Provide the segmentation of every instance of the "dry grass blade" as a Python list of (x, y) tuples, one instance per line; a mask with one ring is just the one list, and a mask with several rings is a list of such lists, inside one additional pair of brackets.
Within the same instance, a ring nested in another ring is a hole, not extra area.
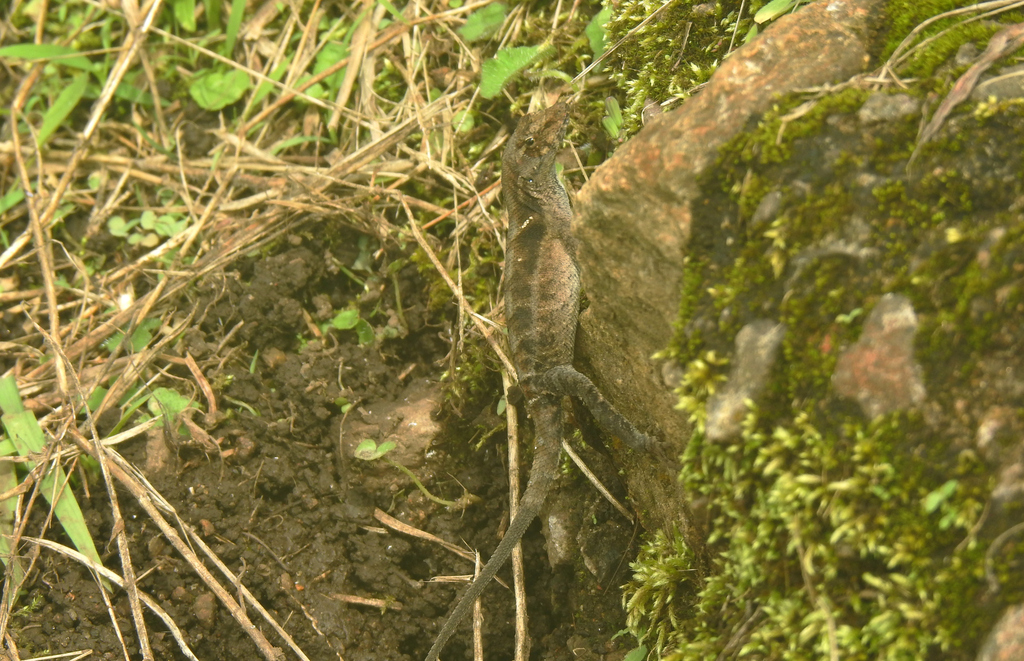
[[(513, 584), (516, 610), (516, 633), (515, 658), (519, 661), (529, 658), (530, 643), (528, 629), (524, 564), (522, 546), (520, 541), (513, 550), (512, 555)], [(519, 431), (517, 410), (515, 406), (507, 406), (505, 411), (508, 437), (508, 465), (510, 508), (510, 518), (514, 518), (517, 511), (520, 498), (519, 459)], [(510, 375), (503, 371), (502, 376), (503, 389), (507, 400), (509, 390), (513, 385)]]
[[(428, 256), (434, 267), (444, 280), (458, 301), (461, 309), (470, 317), (477, 329), (488, 342), (507, 370), (511, 374), (515, 374), (515, 368), (495, 338), (493, 332), (486, 328), (482, 319), (469, 305), (459, 288), (452, 279), (427, 243), (419, 229), (411, 211), (403, 199), (403, 205), (410, 220), (409, 226), (420, 247)], [(490, 320), (486, 321), (493, 324)]]
[(929, 122), (922, 130), (908, 164), (908, 168), (922, 147), (933, 138), (954, 108), (969, 97), (976, 86), (982, 74), (986, 71), (999, 59), (1015, 51), (1024, 46), (1024, 23), (1019, 23), (1002, 29), (991, 38), (986, 49), (973, 65), (958, 79)]
[(436, 536), (402, 522), (379, 509), (374, 509), (374, 517), (383, 524), (399, 532), (437, 544), (457, 555), (472, 562), (476, 562), (476, 554), (465, 550)]
[[(60, 544), (48, 540), (30, 537), (22, 537), (22, 541), (34, 544), (49, 549), (66, 556), (83, 565), (105, 579), (121, 587), (125, 587), (125, 582), (123, 578), (114, 572), (99, 564), (75, 550)], [(198, 659), (187, 644), (181, 631), (170, 616), (159, 605), (151, 596), (140, 591), (138, 595), (142, 603), (166, 625), (177, 643), (181, 652), (189, 659), (193, 661), (198, 661)]]
[(1023, 7), (1024, 3), (1019, 0), (991, 0), (951, 10), (927, 19), (913, 29), (894, 51), (883, 68), (890, 71), (896, 70), (910, 58), (915, 51), (922, 49), (948, 32), (952, 27), (946, 29), (919, 42), (915, 43), (921, 34), (930, 26), (945, 19), (970, 14), (976, 15), (957, 23), (961, 26), (968, 23), (991, 18), (1001, 13)]
[[(277, 661), (281, 655), (281, 650), (271, 645), (262, 632), (252, 623), (244, 609), (209, 571), (193, 550), (163, 516), (160, 509), (177, 516), (173, 508), (149, 486), (136, 470), (115, 452), (109, 450), (109, 457), (113, 460), (109, 465), (110, 474), (129, 491), (150, 518), (158, 527), (164, 536), (195, 571), (251, 638), (265, 659), (269, 661)], [(269, 623), (282, 635), (299, 658), (308, 661), (308, 657), (266, 611), (262, 610)], [(236, 586), (241, 586), (237, 579), (195, 535), (191, 535), (190, 544), (200, 544), (210, 559), (214, 560)], [(92, 446), (84, 437), (72, 432), (72, 437), (83, 452), (92, 452)], [(253, 605), (257, 601), (245, 590)], [(159, 509), (156, 503), (162, 504)], [(179, 525), (185, 526), (178, 520)]]

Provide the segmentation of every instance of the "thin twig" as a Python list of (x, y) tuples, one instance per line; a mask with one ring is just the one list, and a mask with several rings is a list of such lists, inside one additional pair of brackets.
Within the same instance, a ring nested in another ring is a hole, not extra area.
[[(515, 641), (515, 661), (528, 661), (531, 644), (528, 629), (528, 620), (526, 598), (524, 562), (521, 539), (512, 550), (513, 579), (516, 614)], [(517, 511), (520, 497), (518, 417), (516, 407), (506, 403), (506, 421), (508, 441), (508, 471), (510, 502), (510, 518), (514, 519)], [(506, 371), (502, 371), (502, 379), (506, 402), (508, 398), (508, 393), (513, 384), (510, 376)]]

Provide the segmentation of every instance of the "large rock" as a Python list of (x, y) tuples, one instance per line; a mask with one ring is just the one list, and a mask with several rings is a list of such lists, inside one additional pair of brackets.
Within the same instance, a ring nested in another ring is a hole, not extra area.
[[(659, 117), (599, 168), (578, 196), (576, 234), (580, 240), (580, 256), (585, 290), (591, 306), (582, 317), (577, 356), (603, 393), (643, 429), (659, 429), (672, 455), (680, 454), (691, 432), (684, 415), (674, 409), (677, 398), (666, 385), (660, 366), (650, 358), (668, 346), (679, 311), (683, 257), (687, 253), (694, 203), (702, 199), (697, 179), (716, 160), (719, 148), (770, 107), (775, 97), (790, 91), (843, 81), (869, 67), (870, 23), (884, 3), (878, 0), (819, 2), (774, 23), (761, 37), (733, 53), (718, 69), (705, 89), (674, 111)], [(632, 456), (624, 457), (631, 496), (637, 501), (649, 527), (689, 526), (674, 477), (675, 468), (658, 458)]]
[[(590, 307), (582, 317), (578, 361), (608, 398), (641, 427), (661, 433), (669, 457), (620, 452), (628, 487), (649, 528), (680, 529), (688, 551), (666, 544), (649, 555), (664, 564), (638, 570), (628, 609), (632, 629), (658, 636), (660, 650), (677, 661), (735, 655), (778, 659), (799, 648), (811, 658), (975, 658), (987, 631), (1024, 590), (1017, 524), (1024, 497), (1021, 460), (1024, 397), (1024, 112), (1018, 102), (983, 99), (939, 106), (949, 90), (966, 98), (979, 70), (953, 58), (958, 43), (944, 44), (934, 61), (949, 60), (932, 76), (904, 86), (856, 76), (874, 67), (871, 19), (889, 2), (822, 0), (779, 21), (725, 62), (704, 90), (646, 128), (595, 173), (577, 203), (581, 264)], [(991, 57), (1000, 36), (985, 33), (973, 63), (1012, 64), (1012, 48)], [(944, 108), (926, 145), (917, 134), (936, 107)], [(660, 566), (687, 577), (668, 597)], [(989, 641), (1007, 641), (1005, 625)]]

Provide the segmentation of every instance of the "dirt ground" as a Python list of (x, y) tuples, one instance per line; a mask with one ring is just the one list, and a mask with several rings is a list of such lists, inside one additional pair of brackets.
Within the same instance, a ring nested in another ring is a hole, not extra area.
[[(504, 419), (496, 414), (502, 387), (497, 373), (487, 373), (474, 389), (453, 390), (440, 377), (465, 357), (451, 354), (455, 306), (428, 309), (428, 279), (408, 262), (394, 280), (367, 276), (365, 288), (338, 266), (356, 260), (360, 236), (324, 242), (316, 230), (291, 235), (270, 254), (246, 257), (189, 293), (197, 321), (170, 353), (193, 356), (215, 391), (219, 407), (215, 424), (205, 428), (217, 446), (158, 429), (119, 446), (119, 451), (135, 464), (294, 638), (311, 660), (423, 659), (463, 584), (429, 582), (432, 577), (470, 574), (471, 564), (437, 545), (388, 529), (375, 516), (375, 510), (489, 557), (508, 518)], [(619, 586), (626, 582), (637, 532), (598, 498), (573, 469), (565, 470), (550, 511), (589, 530), (569, 537), (592, 549), (581, 562), (578, 546), (560, 551), (560, 566), (552, 571), (540, 523), (534, 522), (524, 542), (533, 659), (619, 659), (630, 647), (631, 637), (612, 638), (624, 626)], [(259, 659), (252, 640), (167, 542), (128, 493), (119, 495), (140, 587), (172, 615), (199, 659)], [(10, 626), (22, 657), (92, 649), (94, 658), (123, 659), (110, 616), (93, 578), (80, 564), (43, 552)], [(413, 470), (434, 493), (455, 500), (465, 489), (482, 499), (462, 512), (431, 503), (395, 467), (353, 459), (352, 447), (365, 437), (400, 444), (391, 457)], [(512, 592), (493, 584), (483, 598), (485, 659), (511, 659), (514, 613)], [(119, 569), (109, 504), (100, 479), (75, 489), (106, 565)], [(353, 330), (331, 330), (318, 339), (311, 329), (354, 301), (376, 329), (389, 320), (394, 337), (361, 346)], [(132, 658), (139, 658), (128, 603), (122, 590), (113, 592), (112, 608)], [(162, 622), (146, 615), (157, 659), (184, 658)], [(443, 659), (469, 658), (473, 652), (468, 621), (446, 648)], [(196, 387), (183, 366), (166, 385), (185, 392)], [(615, 491), (614, 468), (587, 450)], [(264, 634), (290, 658), (296, 657), (268, 626)], [(47, 535), (66, 543), (58, 526)], [(100, 420), (101, 433), (118, 420)], [(508, 566), (499, 575), (511, 585)], [(402, 295), (396, 306), (395, 282)]]

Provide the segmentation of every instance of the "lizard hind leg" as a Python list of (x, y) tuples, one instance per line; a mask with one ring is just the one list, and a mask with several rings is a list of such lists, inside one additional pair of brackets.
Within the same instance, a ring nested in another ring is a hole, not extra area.
[(563, 365), (552, 368), (533, 380), (531, 386), (553, 394), (570, 396), (580, 399), (605, 431), (617, 437), (635, 450), (648, 451), (656, 446), (656, 440), (641, 432), (608, 402), (589, 378), (568, 365)]

